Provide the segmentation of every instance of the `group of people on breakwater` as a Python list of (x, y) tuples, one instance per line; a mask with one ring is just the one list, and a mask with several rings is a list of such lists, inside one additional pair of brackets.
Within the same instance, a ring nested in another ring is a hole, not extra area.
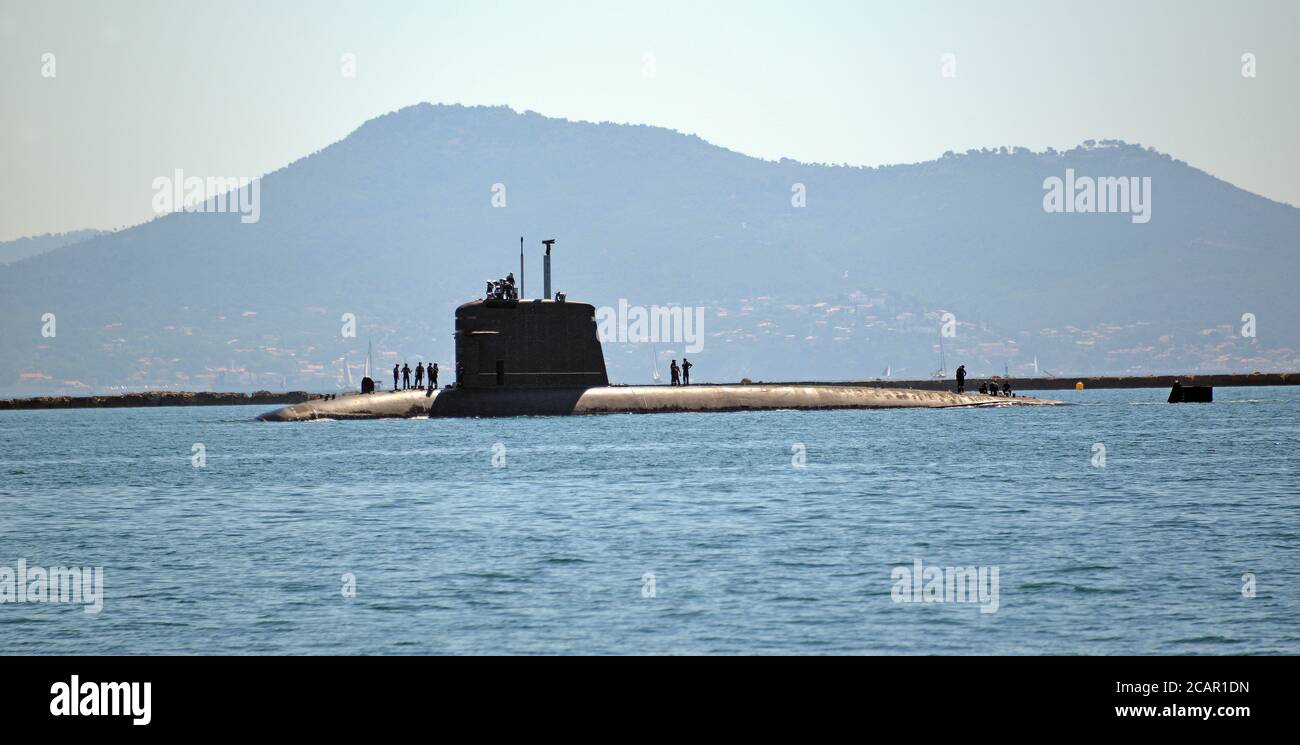
[[(431, 391), (438, 388), (439, 365), (435, 362), (430, 362), (427, 367), (418, 361), (414, 373), (414, 382), (412, 382), (412, 370), (408, 364), (395, 364), (392, 371), (393, 377), (393, 391), (404, 390), (425, 390), (427, 377), (427, 390)], [(680, 366), (675, 358), (670, 363), (671, 386), (688, 386), (690, 382), (690, 370), (695, 366), (684, 356)], [(463, 375), (463, 366), (458, 363), (456, 371), (458, 381)]]
[[(427, 376), (427, 389), (431, 391), (439, 387), (438, 381), (439, 369), (437, 362), (432, 362), (426, 367), (417, 361), (412, 384), (412, 371), (408, 364), (399, 365), (395, 364), (393, 370), (393, 390), (425, 389), (426, 385), (425, 380)], [(683, 356), (680, 366), (675, 358), (670, 362), (670, 386), (690, 386), (690, 371), (695, 365)], [(980, 383), (978, 392), (986, 395), (1016, 397), (1008, 380), (1003, 380), (1000, 387), (996, 378)], [(965, 365), (960, 365), (956, 371), (957, 393), (964, 393), (967, 375)], [(461, 368), (458, 363), (457, 370), (458, 379), (461, 374)]]
[[(393, 391), (399, 390), (399, 376), (401, 380), (401, 390), (415, 389), (419, 390), (425, 388), (426, 367), (418, 361), (415, 370), (414, 384), (412, 384), (411, 377), (412, 370), (407, 363), (400, 366), (395, 364), (393, 370)], [(427, 389), (431, 391), (438, 388), (438, 380), (439, 368), (437, 362), (430, 362), (427, 368)]]
[[(1011, 387), (1009, 380), (1003, 380), (1000, 390), (996, 378), (981, 383), (977, 391), (982, 394), (995, 396), (1000, 395), (1007, 397), (1014, 397), (1015, 395)], [(967, 376), (965, 366), (961, 364), (956, 371), (957, 393), (965, 393), (965, 382)]]
[(687, 358), (683, 357), (681, 367), (674, 358), (670, 365), (670, 385), (674, 386), (690, 384), (690, 369), (694, 366)]

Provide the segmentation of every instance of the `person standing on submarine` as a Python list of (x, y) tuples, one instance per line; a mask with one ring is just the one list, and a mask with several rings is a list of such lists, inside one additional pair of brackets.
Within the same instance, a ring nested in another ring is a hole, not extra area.
[(438, 386), (438, 373), (439, 371), (437, 363), (430, 363), (428, 370), (428, 376), (429, 390), (435, 390)]
[(690, 379), (690, 369), (694, 366), (688, 359), (684, 357), (681, 365), (682, 375), (682, 384), (688, 386)]
[(964, 365), (960, 365), (956, 371), (957, 393), (964, 393), (964, 388), (966, 375), (966, 371)]
[(410, 388), (410, 379), (411, 371), (408, 364), (404, 363), (402, 369), (402, 387), (404, 391)]
[(676, 386), (680, 384), (680, 369), (675, 359), (673, 359), (670, 364), (670, 386)]
[(418, 361), (415, 371), (415, 376), (414, 389), (422, 389), (423, 387), (424, 367), (422, 363)]
[(393, 389), (395, 393), (398, 390), (398, 386), (400, 369), (396, 363), (393, 369)]

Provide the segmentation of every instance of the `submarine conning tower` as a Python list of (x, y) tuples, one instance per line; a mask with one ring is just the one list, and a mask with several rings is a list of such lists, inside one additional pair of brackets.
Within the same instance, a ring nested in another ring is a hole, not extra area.
[(609, 385), (592, 305), (564, 300), (538, 299), (512, 300), (489, 299), (469, 302), (458, 307), (455, 313), (455, 346), (460, 375), (457, 385), (466, 389), (585, 388)]

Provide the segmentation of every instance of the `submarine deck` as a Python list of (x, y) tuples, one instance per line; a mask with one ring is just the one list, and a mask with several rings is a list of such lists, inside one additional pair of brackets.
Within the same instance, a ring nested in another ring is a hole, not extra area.
[(463, 389), (409, 390), (345, 395), (330, 399), (317, 399), (280, 408), (257, 417), (265, 421), (302, 421), (320, 419), (360, 419), (428, 417), (478, 417), (537, 416), (633, 413), (713, 412), (791, 409), (796, 410), (829, 409), (924, 408), (1059, 405), (1059, 401), (1026, 397), (1009, 398), (982, 394), (849, 385), (776, 384), (664, 386), (608, 386), (566, 389)]

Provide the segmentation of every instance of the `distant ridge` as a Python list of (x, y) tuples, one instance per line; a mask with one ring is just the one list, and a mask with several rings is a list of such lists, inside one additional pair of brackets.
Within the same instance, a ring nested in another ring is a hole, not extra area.
[(104, 231), (85, 229), (56, 234), (45, 234), (37, 236), (20, 238), (15, 240), (0, 242), (0, 264), (6, 264), (33, 256), (102, 235)]
[[(920, 377), (933, 365), (939, 314), (951, 311), (960, 323), (945, 353), (975, 374), (1029, 365), (1035, 354), (1048, 369), (1108, 373), (1284, 371), (1300, 367), (1295, 277), (1300, 275), (1300, 210), (1251, 194), (1154, 150), (1116, 141), (1092, 142), (1062, 153), (1003, 148), (953, 154), (925, 163), (868, 168), (755, 159), (670, 130), (645, 126), (572, 122), (506, 108), (419, 104), (370, 120), (339, 142), (264, 177), (261, 221), (243, 226), (235, 215), (175, 214), (51, 249), (0, 268), (0, 326), (7, 348), (0, 360), (0, 392), (94, 392), (112, 385), (330, 390), (343, 376), (340, 358), (362, 359), (357, 339), (373, 338), (379, 367), (399, 359), (451, 359), (451, 309), (482, 291), (483, 281), (517, 269), (518, 236), (527, 238), (530, 279), (540, 276), (539, 239), (556, 236), (556, 288), (595, 305), (685, 303), (706, 307), (706, 347), (694, 360), (701, 380), (860, 378), (891, 365), (894, 377)], [(1153, 186), (1152, 220), (1140, 226), (1117, 214), (1045, 214), (1042, 181), (1067, 170), (1095, 176), (1151, 176)], [(611, 376), (622, 382), (649, 382), (644, 349), (606, 345)], [(45, 311), (58, 317), (57, 338), (39, 335)], [(343, 312), (358, 318), (357, 338), (339, 334)], [(1245, 312), (1258, 318), (1257, 337), (1239, 335)], [(506, 207), (491, 206), (496, 184), (504, 187)], [(804, 187), (807, 206), (792, 205), (792, 188)], [(683, 350), (660, 344), (665, 360)]]

